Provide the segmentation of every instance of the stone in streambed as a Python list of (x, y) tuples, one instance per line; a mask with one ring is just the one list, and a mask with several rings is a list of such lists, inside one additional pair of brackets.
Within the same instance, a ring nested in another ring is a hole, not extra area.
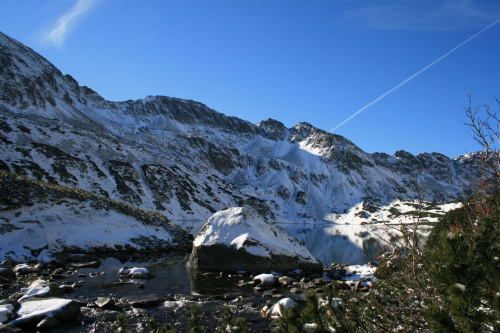
[(118, 274), (120, 277), (135, 278), (133, 279), (142, 278), (151, 278), (152, 276), (150, 272), (147, 268), (137, 267), (130, 268), (126, 267), (124, 267), (119, 270)]
[(124, 297), (121, 300), (122, 303), (126, 303), (135, 308), (145, 308), (154, 306), (158, 304), (162, 301), (162, 299), (155, 295), (145, 295), (140, 294), (136, 295), (132, 295)]

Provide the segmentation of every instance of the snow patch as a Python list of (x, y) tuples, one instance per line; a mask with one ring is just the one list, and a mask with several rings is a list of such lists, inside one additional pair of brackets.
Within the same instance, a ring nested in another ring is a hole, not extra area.
[(281, 309), (294, 309), (298, 307), (298, 303), (292, 299), (288, 298), (283, 298), (272, 307), (270, 312), (271, 316), (271, 318), (276, 319), (283, 316)]
[(13, 317), (13, 313), (14, 309), (13, 305), (9, 304), (5, 304), (7, 305), (0, 305), (0, 327), (1, 325), (1, 324), (7, 322), (9, 319)]
[(25, 320), (32, 317), (45, 316), (52, 317), (54, 313), (59, 311), (66, 306), (73, 302), (73, 300), (58, 298), (52, 298), (46, 299), (38, 300), (23, 302), (17, 312), (21, 319)]
[(276, 277), (272, 274), (260, 274), (254, 277), (254, 281), (260, 281), (260, 283), (266, 286), (274, 286), (276, 283)]

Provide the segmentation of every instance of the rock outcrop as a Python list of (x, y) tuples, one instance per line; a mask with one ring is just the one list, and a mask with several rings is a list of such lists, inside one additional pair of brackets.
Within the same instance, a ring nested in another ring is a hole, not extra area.
[(294, 237), (277, 225), (266, 221), (264, 217), (256, 211), (248, 208), (237, 207), (218, 212), (209, 218), (195, 239), (193, 249), (187, 264), (188, 268), (211, 271), (235, 272), (237, 271), (258, 272), (274, 271), (283, 272), (299, 269), (306, 271), (312, 271), (321, 272), (323, 268), (321, 262), (317, 259)]

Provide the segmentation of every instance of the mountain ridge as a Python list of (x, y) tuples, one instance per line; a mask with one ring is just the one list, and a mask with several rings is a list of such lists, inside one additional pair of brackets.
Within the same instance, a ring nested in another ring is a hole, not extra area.
[(254, 124), (235, 117), (226, 116), (198, 102), (163, 96), (150, 96), (134, 101), (113, 102), (107, 101), (90, 88), (81, 85), (69, 75), (64, 75), (52, 64), (32, 50), (0, 32), (0, 141), (2, 154), (0, 165), (3, 169), (40, 179), (84, 189), (138, 206), (147, 210), (158, 210), (173, 220), (207, 219), (213, 212), (235, 206), (249, 206), (275, 220), (291, 221), (312, 219), (321, 220), (333, 213), (344, 212), (367, 197), (390, 201), (400, 197), (414, 197), (418, 190), (413, 187), (415, 181), (425, 182), (432, 200), (447, 201), (460, 197), (462, 186), (478, 175), (474, 166), (478, 159), (473, 154), (452, 159), (438, 153), (424, 153), (416, 156), (400, 150), (392, 156), (384, 153), (366, 153), (346, 138), (317, 128), (304, 121), (288, 129), (278, 120), (270, 119)]

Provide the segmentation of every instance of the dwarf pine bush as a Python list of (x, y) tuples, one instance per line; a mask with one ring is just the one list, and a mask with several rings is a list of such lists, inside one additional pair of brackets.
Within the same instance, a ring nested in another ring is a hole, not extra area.
[(176, 330), (172, 328), (170, 323), (167, 323), (162, 326), (160, 326), (160, 322), (159, 324), (154, 317), (152, 317), (148, 319), (147, 324), (149, 331), (149, 333), (176, 333)]
[(204, 328), (201, 324), (201, 318), (199, 314), (198, 307), (199, 306), (195, 303), (195, 304), (191, 305), (191, 309), (188, 311), (186, 313), (188, 317), (188, 333), (200, 333), (204, 332)]
[(111, 325), (111, 327), (115, 333), (123, 333), (127, 332), (127, 329), (128, 327), (125, 320), (125, 316), (123, 314), (119, 314), (117, 317), (116, 321)]
[(471, 199), (465, 202), (463, 207), (446, 215), (433, 231), (427, 258), (430, 263), (429, 276), (438, 296), (428, 300), (428, 306), (425, 312), (428, 321), (433, 331), (444, 332), (475, 332), (500, 331), (500, 309), (499, 305), (500, 273), (500, 192), (485, 197), (479, 197)]
[(224, 306), (221, 323), (219, 327), (216, 330), (217, 333), (229, 332), (240, 333), (246, 333), (250, 332), (248, 327), (244, 318), (240, 317), (235, 317), (231, 311), (229, 306)]

